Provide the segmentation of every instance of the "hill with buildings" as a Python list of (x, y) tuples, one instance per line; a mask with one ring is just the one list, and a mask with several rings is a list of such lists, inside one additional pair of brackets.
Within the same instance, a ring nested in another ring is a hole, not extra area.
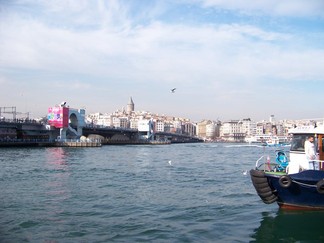
[(131, 96), (126, 107), (111, 113), (94, 113), (86, 115), (86, 123), (104, 127), (110, 127), (138, 129), (139, 131), (148, 129), (149, 121), (153, 122), (153, 128), (155, 132), (166, 132), (175, 133), (202, 138), (209, 141), (246, 142), (250, 137), (284, 136), (288, 137), (288, 130), (299, 124), (305, 125), (315, 122), (310, 120), (294, 121), (296, 120), (284, 120), (276, 121), (275, 116), (271, 114), (268, 120), (254, 121), (249, 118), (244, 118), (237, 120), (222, 121), (216, 120), (203, 120), (199, 122), (192, 122), (190, 119), (152, 113), (147, 111), (136, 111), (132, 97)]

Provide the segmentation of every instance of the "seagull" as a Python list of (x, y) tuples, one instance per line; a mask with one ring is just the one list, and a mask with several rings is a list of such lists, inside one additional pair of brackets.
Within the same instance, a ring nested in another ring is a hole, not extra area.
[(169, 165), (173, 165), (172, 164), (171, 160), (168, 161)]
[(246, 170), (242, 172), (243, 175), (247, 175), (247, 170)]
[(175, 93), (176, 88), (172, 88), (174, 89), (171, 89), (171, 93)]

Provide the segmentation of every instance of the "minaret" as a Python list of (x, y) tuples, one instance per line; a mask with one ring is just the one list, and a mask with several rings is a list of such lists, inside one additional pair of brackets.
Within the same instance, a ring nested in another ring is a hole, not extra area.
[(134, 103), (132, 99), (132, 98), (131, 96), (127, 105), (127, 114), (131, 114), (134, 110)]

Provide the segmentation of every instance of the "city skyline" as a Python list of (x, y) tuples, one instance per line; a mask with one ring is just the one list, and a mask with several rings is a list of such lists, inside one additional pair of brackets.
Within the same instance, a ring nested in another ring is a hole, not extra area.
[[(169, 117), (173, 117), (177, 119), (182, 119), (189, 120), (194, 123), (205, 121), (213, 121), (230, 122), (237, 121), (239, 122), (248, 119), (255, 122), (273, 121), (276, 122), (285, 120), (308, 121), (323, 120), (324, 122), (324, 117), (311, 118), (291, 119), (290, 118), (284, 119), (279, 119), (274, 115), (272, 114), (267, 117), (260, 118), (258, 121), (250, 117), (245, 116), (241, 117), (234, 117), (224, 120), (208, 118), (207, 117), (200, 120), (193, 120), (189, 117), (181, 117), (176, 115), (164, 114), (153, 111), (137, 110), (136, 109), (132, 111), (135, 114), (140, 114), (142, 113), (154, 115), (162, 117), (164, 116)], [(7, 107), (0, 107), (0, 112), (1, 116), (11, 120), (14, 116), (18, 119), (23, 118), (23, 119), (27, 118), (36, 119), (46, 118), (48, 115), (48, 109), (51, 107), (48, 107), (47, 112), (40, 116), (36, 117), (32, 115), (33, 111), (22, 112), (20, 109), (15, 106), (11, 106)], [(109, 112), (95, 111), (97, 112), (88, 113), (85, 109), (85, 115), (90, 116), (99, 113), (103, 115), (108, 114), (113, 116), (118, 113), (123, 113), (128, 114), (128, 107), (129, 103), (117, 108), (113, 111)], [(65, 101), (63, 101), (52, 106), (52, 107), (57, 106), (57, 107), (62, 106), (62, 103), (68, 107), (75, 109), (84, 109), (84, 107), (72, 107)], [(134, 102), (132, 105), (135, 106)], [(132, 99), (132, 97), (129, 98)]]
[[(257, 121), (268, 118), (273, 113), (277, 119), (310, 119), (324, 116), (318, 111), (322, 101), (321, 94), (324, 87), (324, 5), (322, 1), (282, 0), (255, 2), (250, 0), (240, 1), (226, 0), (150, 1), (135, 0), (105, 1), (44, 1), (14, 0), (0, 3), (0, 106), (16, 106), (20, 112), (31, 112), (32, 117), (46, 116), (47, 108), (66, 100), (71, 107), (86, 109), (86, 113), (111, 113), (118, 107), (126, 107), (129, 96), (134, 98), (136, 109), (185, 118), (195, 121), (206, 119), (223, 121), (233, 119), (250, 118)], [(175, 92), (169, 92), (175, 87)]]

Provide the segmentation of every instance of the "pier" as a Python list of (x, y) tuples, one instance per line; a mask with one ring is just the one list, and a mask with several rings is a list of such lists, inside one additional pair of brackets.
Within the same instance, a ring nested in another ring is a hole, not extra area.
[(102, 145), (101, 141), (100, 140), (92, 141), (88, 141), (72, 140), (69, 140), (65, 141), (56, 141), (54, 145), (56, 146), (54, 147), (101, 147)]
[(154, 134), (154, 139), (143, 139), (139, 131), (135, 129), (89, 126), (85, 126), (82, 130), (81, 136), (87, 138), (87, 140), (73, 139), (56, 139), (59, 137), (60, 133), (59, 129), (48, 128), (48, 125), (34, 120), (25, 119), (15, 120), (2, 119), (0, 122), (0, 147), (79, 147), (99, 147), (103, 145), (163, 145), (178, 143), (190, 143), (203, 142), (203, 140), (198, 138), (181, 134), (162, 132), (158, 132)]
[(102, 143), (99, 141), (85, 141), (75, 140), (55, 141), (39, 139), (1, 139), (0, 142), (0, 147), (101, 147)]

